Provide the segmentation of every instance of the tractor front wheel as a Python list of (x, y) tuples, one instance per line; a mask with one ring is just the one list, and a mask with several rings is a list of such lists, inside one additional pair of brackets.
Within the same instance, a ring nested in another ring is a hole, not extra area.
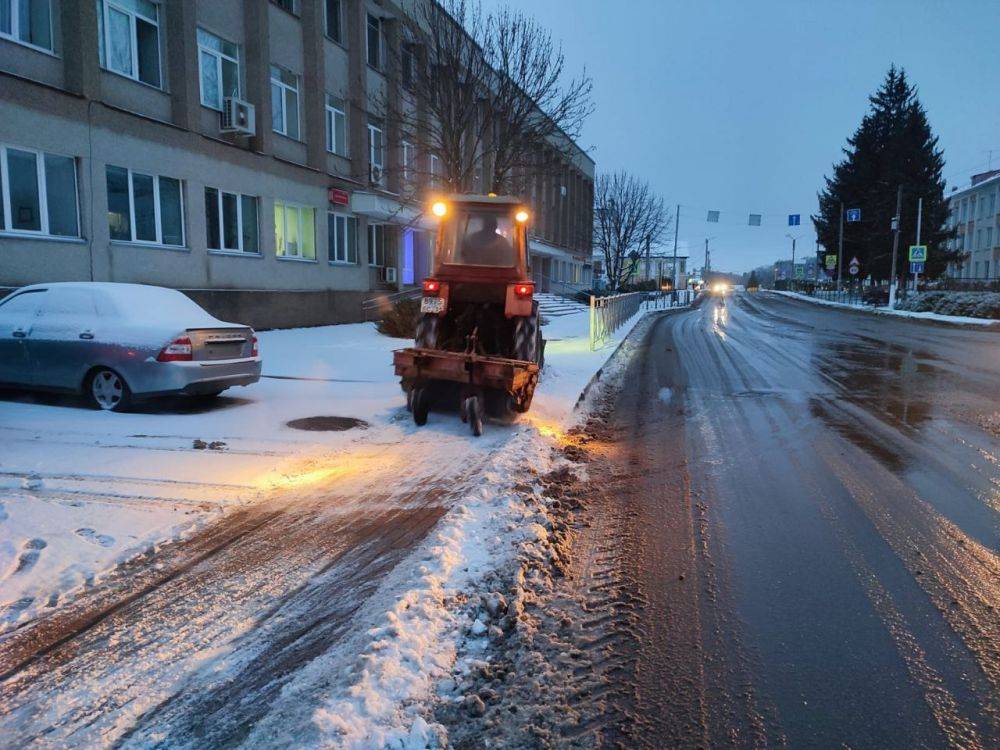
[(415, 387), (411, 390), (409, 400), (413, 417), (414, 423), (419, 426), (423, 426), (427, 422), (430, 404), (430, 399), (427, 387), (420, 386)]
[(463, 403), (461, 408), (464, 418), (469, 424), (473, 435), (477, 437), (483, 435), (484, 415), (484, 405), (482, 397), (478, 395), (473, 395), (466, 398)]
[(415, 337), (415, 344), (417, 348), (436, 349), (438, 345), (438, 338), (440, 318), (437, 314), (431, 313), (426, 313), (421, 315), (417, 323)]

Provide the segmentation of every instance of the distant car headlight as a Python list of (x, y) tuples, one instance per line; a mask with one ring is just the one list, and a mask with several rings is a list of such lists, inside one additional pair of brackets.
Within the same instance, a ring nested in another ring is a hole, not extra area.
[(713, 285), (712, 289), (713, 293), (718, 294), (724, 294), (728, 291), (728, 287), (726, 284), (718, 283)]

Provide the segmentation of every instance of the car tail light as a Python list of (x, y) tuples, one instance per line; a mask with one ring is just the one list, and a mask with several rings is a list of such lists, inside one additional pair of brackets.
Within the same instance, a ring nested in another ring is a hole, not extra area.
[(163, 348), (156, 359), (160, 362), (183, 361), (189, 361), (193, 360), (191, 339), (185, 336), (176, 339)]
[(259, 355), (258, 340), (256, 335), (252, 335), (251, 339), (251, 343), (252, 347), (251, 350), (251, 357), (258, 357)]
[(533, 284), (517, 284), (514, 289), (516, 297), (523, 299), (531, 298), (533, 294)]
[(439, 281), (431, 279), (425, 279), (423, 282), (423, 292), (425, 296), (436, 296), (440, 291), (441, 285)]

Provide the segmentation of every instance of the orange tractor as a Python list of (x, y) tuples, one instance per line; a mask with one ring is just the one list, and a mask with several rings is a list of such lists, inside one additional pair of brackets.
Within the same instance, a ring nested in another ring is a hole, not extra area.
[(416, 425), (426, 424), (430, 408), (457, 404), (461, 419), (471, 425), (473, 434), (481, 436), (486, 415), (504, 417), (528, 411), (544, 360), (544, 343), (527, 253), (528, 211), (518, 199), (504, 197), (460, 195), (433, 203), (432, 212), (438, 221), (432, 276), (424, 280), (414, 347), (394, 351), (394, 365)]

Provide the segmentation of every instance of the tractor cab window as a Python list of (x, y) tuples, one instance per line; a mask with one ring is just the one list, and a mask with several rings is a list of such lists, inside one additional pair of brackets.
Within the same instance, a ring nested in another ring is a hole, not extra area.
[(450, 229), (444, 233), (442, 252), (443, 263), (479, 266), (511, 267), (516, 264), (515, 238), (516, 224), (511, 216), (494, 211), (484, 210), (460, 212), (452, 219)]

